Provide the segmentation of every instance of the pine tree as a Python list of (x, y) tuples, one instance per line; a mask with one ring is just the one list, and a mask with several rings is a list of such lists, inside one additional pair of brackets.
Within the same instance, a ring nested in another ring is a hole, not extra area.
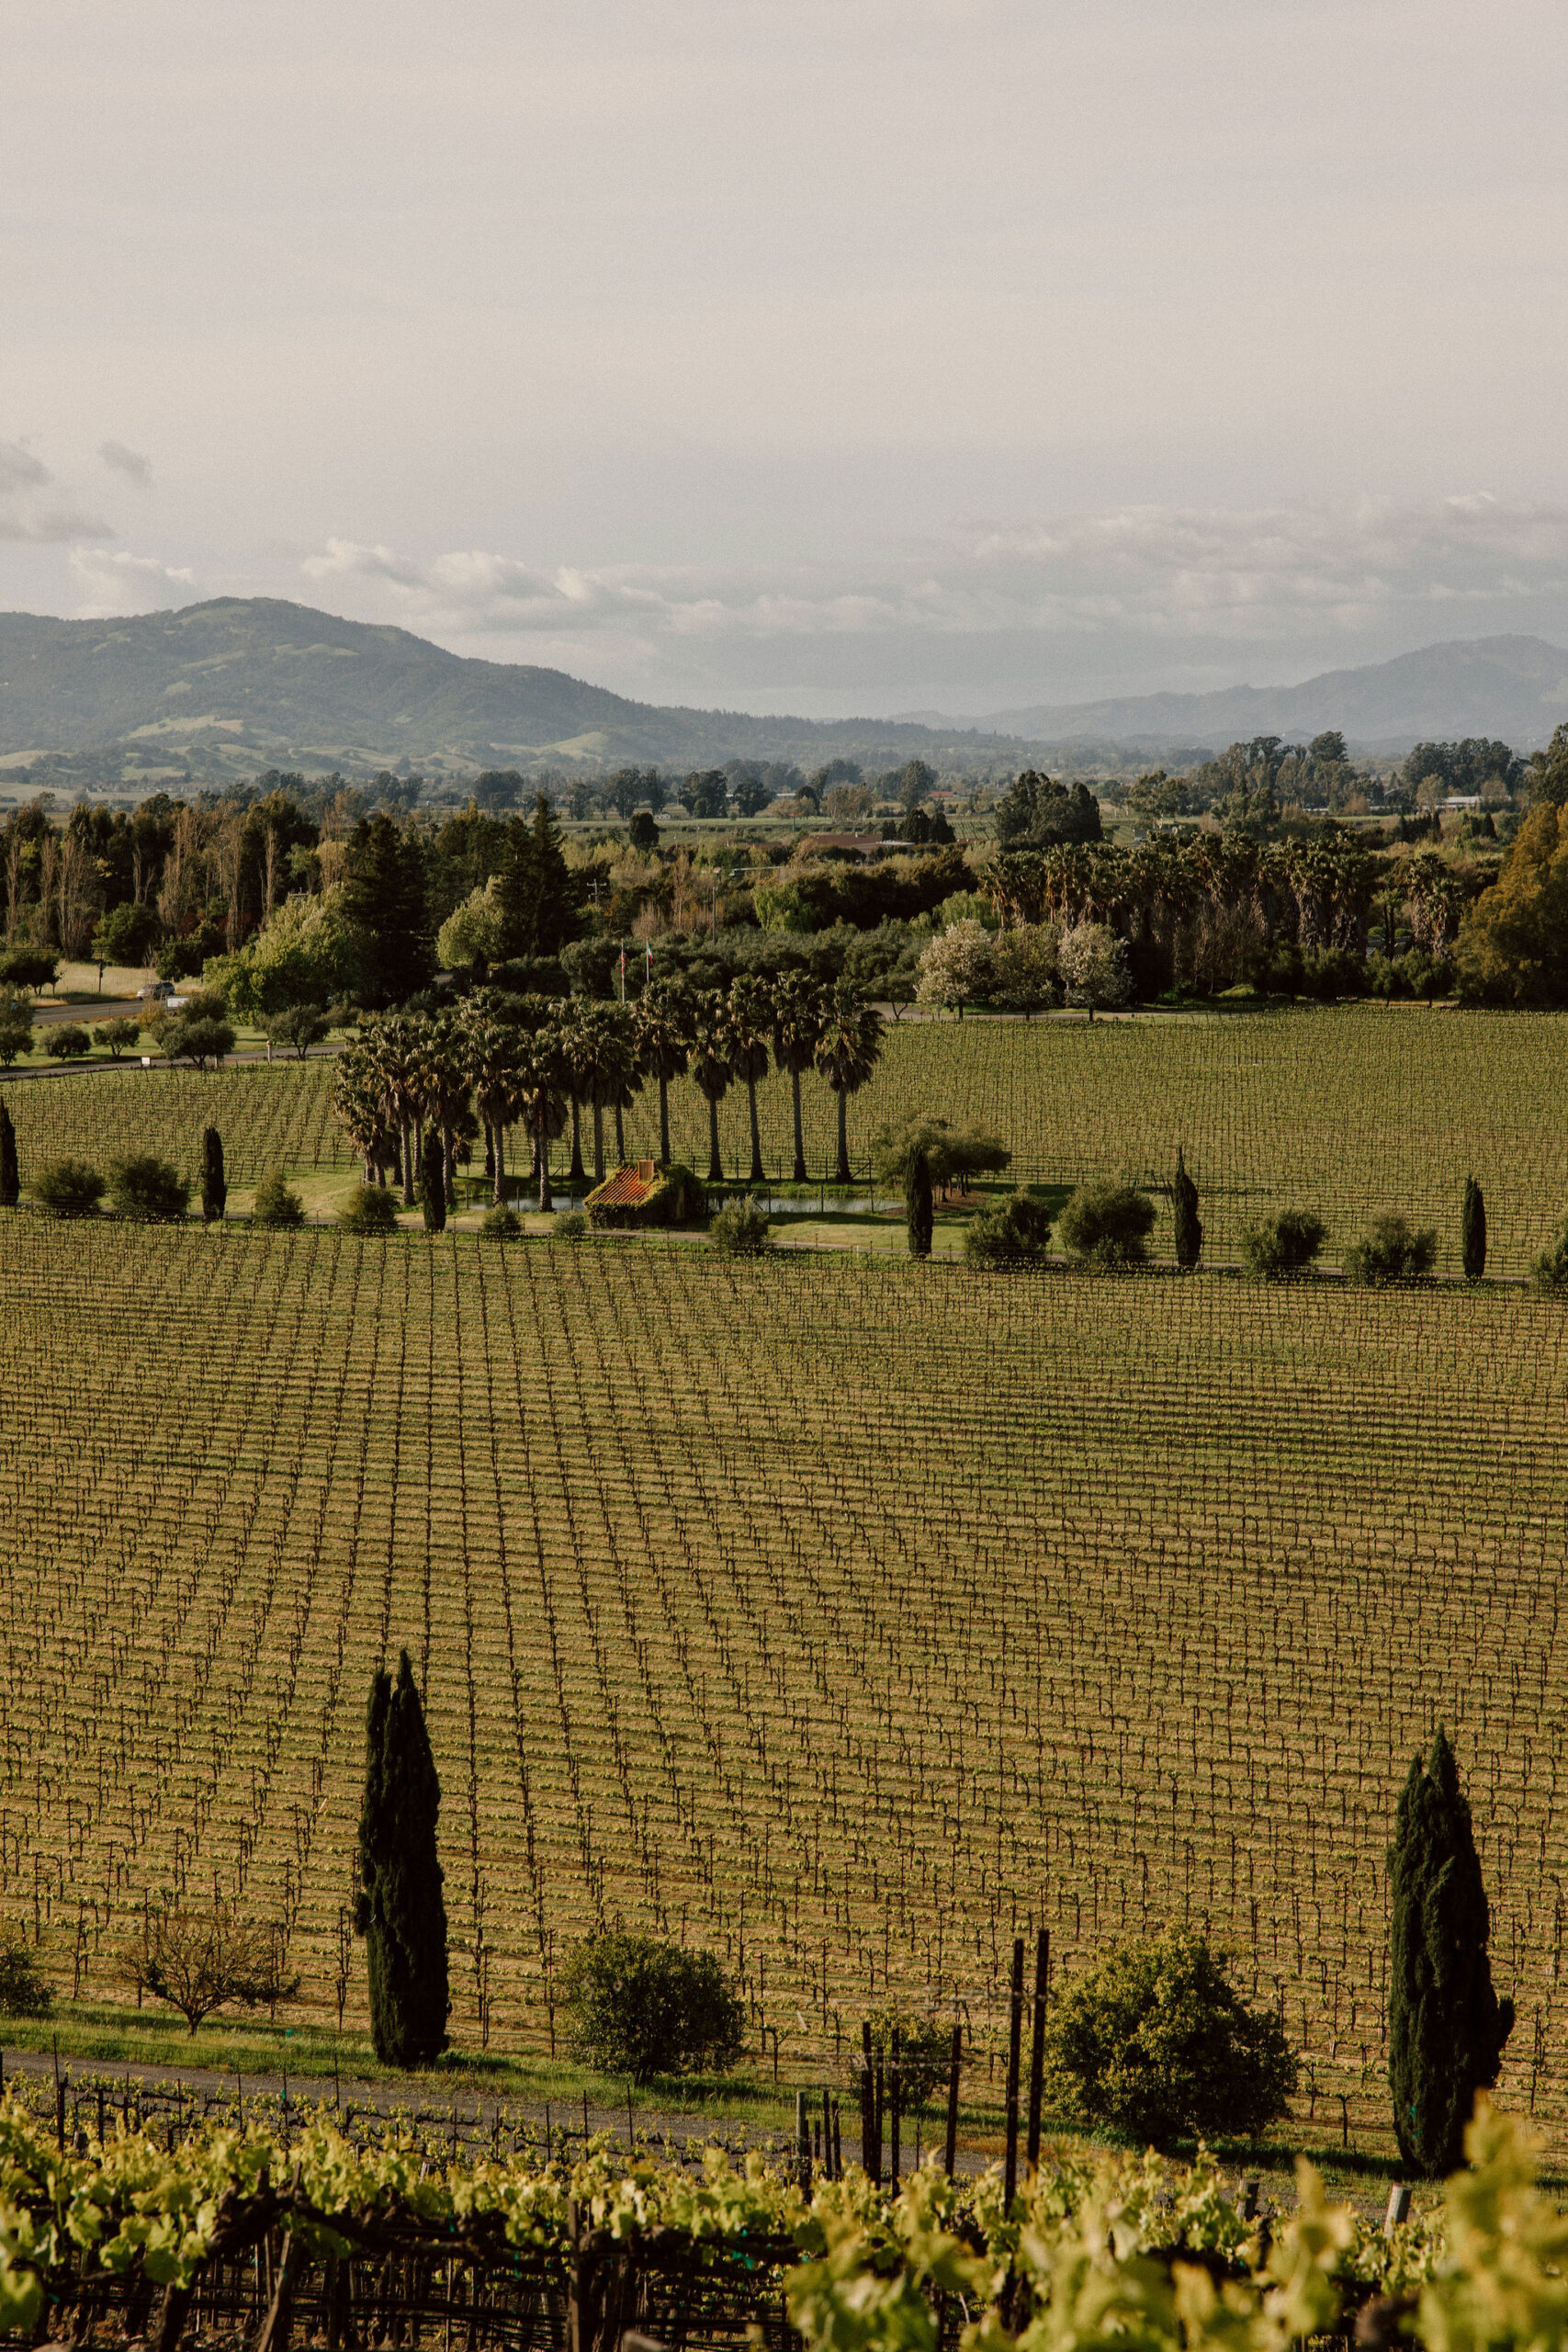
[(1489, 1911), (1473, 1838), (1469, 1804), (1461, 1792), (1453, 1750), (1439, 1726), (1426, 1765), (1414, 1761), (1398, 1809), (1395, 1838), (1389, 1856), (1392, 1900), (1391, 1963), (1388, 2022), (1390, 2078), (1396, 2137), (1406, 2165), (1427, 2177), (1442, 2177), (1459, 2166), (1476, 2092), (1493, 2086), (1514, 2020), (1514, 2003), (1495, 1994), (1488, 1962)]
[(1467, 1279), (1479, 1281), (1484, 1274), (1487, 1238), (1485, 1208), (1482, 1190), (1472, 1176), (1467, 1176), (1461, 1207), (1461, 1245), (1463, 1272)]
[(221, 1221), (225, 1212), (227, 1192), (223, 1153), (220, 1136), (215, 1128), (208, 1125), (203, 1134), (202, 1180), (201, 1186), (203, 1223)]
[(1200, 1260), (1204, 1230), (1198, 1216), (1199, 1197), (1195, 1183), (1185, 1168), (1182, 1148), (1179, 1147), (1178, 1162), (1173, 1185), (1174, 1232), (1176, 1255), (1179, 1265), (1188, 1269), (1195, 1267)]
[(0, 1102), (0, 1207), (12, 1208), (17, 1207), (19, 1198), (19, 1171), (15, 1131), (8, 1107)]
[(933, 1225), (933, 1193), (928, 1156), (924, 1148), (917, 1148), (908, 1155), (905, 1175), (905, 1201), (909, 1252), (915, 1258), (928, 1258), (931, 1253)]
[(374, 1677), (367, 1714), (367, 1774), (359, 1835), (358, 1865), (361, 1886), (355, 1907), (355, 1928), (366, 1937), (372, 2039), (381, 2063), (408, 2068), (431, 2064), (446, 2046), (449, 2000), (446, 1917), (436, 1842), (440, 1789), (421, 1703), (406, 1649), (394, 1684), (384, 1668)]
[(508, 956), (549, 956), (574, 935), (577, 925), (570, 878), (561, 846), (559, 830), (547, 793), (538, 792), (532, 825), (516, 816), (508, 823), (506, 850), (496, 889), (502, 915), (502, 943)]

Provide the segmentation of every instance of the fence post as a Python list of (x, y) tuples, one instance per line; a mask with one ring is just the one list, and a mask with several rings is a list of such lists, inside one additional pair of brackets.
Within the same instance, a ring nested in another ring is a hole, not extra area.
[(1017, 2174), (1021, 2047), (1023, 1996), (1023, 1939), (1014, 1939), (1010, 2006), (1010, 2035), (1005, 2120), (1006, 2140), (1004, 2212), (1010, 2211), (1016, 2192)]
[(896, 2027), (892, 2030), (888, 2092), (890, 2108), (889, 2154), (889, 2188), (896, 2195), (899, 2186), (901, 2149), (901, 2071), (899, 2030)]
[(875, 2161), (873, 2130), (874, 2100), (870, 2024), (863, 2020), (862, 2048), (863, 2057), (860, 2080), (861, 2097), (861, 2165), (868, 2176), (874, 2177)]
[(953, 2178), (955, 2167), (959, 2077), (962, 2048), (962, 2025), (955, 2023), (953, 2029), (949, 2079), (944, 2169), (948, 2179)]
[(799, 2186), (803, 2196), (809, 2198), (811, 2190), (812, 2160), (809, 2120), (807, 2112), (807, 2094), (803, 2090), (796, 2090), (796, 2141)]
[(1042, 2121), (1044, 2029), (1049, 1968), (1049, 1933), (1045, 1928), (1038, 1930), (1029, 2096), (1028, 2132), (1026, 2157), (1028, 2169), (1032, 2174), (1038, 2169)]

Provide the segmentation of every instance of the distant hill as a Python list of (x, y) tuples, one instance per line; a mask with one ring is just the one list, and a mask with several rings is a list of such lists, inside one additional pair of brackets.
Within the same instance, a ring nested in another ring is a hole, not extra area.
[(1404, 752), (1416, 741), (1498, 737), (1525, 751), (1541, 744), (1568, 715), (1568, 652), (1535, 637), (1505, 636), (1438, 644), (1375, 664), (1330, 672), (1289, 687), (1235, 687), (1197, 694), (1156, 694), (1072, 705), (1042, 705), (998, 713), (976, 722), (981, 728), (1057, 745), (1113, 743), (1156, 750), (1174, 744), (1223, 746), (1261, 733), (1304, 736), (1336, 727), (1361, 752)]
[(461, 658), (398, 628), (364, 625), (280, 600), (227, 598), (127, 618), (74, 621), (21, 614), (0, 615), (0, 768), (59, 768), (66, 778), (102, 785), (150, 782), (161, 774), (219, 780), (277, 764), (361, 774), (406, 760), (433, 772), (542, 762), (593, 766), (641, 761), (682, 768), (745, 757), (819, 764), (838, 755), (886, 766), (914, 757), (1009, 763), (1025, 748), (956, 722), (942, 729), (871, 719), (826, 723), (638, 704), (552, 669)]

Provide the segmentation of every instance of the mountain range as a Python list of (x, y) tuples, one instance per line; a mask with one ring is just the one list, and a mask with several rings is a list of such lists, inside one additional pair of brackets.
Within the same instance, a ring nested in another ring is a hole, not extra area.
[(0, 773), (18, 782), (127, 789), (165, 782), (224, 783), (276, 764), (360, 775), (400, 764), (443, 775), (505, 765), (602, 768), (637, 761), (680, 769), (741, 757), (818, 765), (838, 756), (885, 768), (913, 758), (998, 775), (1026, 762), (1113, 770), (1145, 756), (1192, 757), (1257, 733), (1304, 736), (1338, 727), (1357, 750), (1400, 753), (1419, 739), (1499, 736), (1524, 751), (1544, 741), (1568, 711), (1568, 653), (1534, 637), (1502, 637), (1435, 645), (1375, 664), (1330, 672), (1292, 686), (1135, 695), (1079, 704), (1040, 704), (970, 722), (927, 711), (908, 718), (820, 721), (637, 703), (552, 669), (459, 657), (401, 628), (350, 621), (282, 600), (222, 598), (178, 609), (115, 619), (71, 620), (18, 613), (0, 616)]
[(1040, 705), (1000, 712), (975, 722), (984, 729), (1055, 743), (1104, 742), (1153, 751), (1174, 743), (1221, 746), (1263, 733), (1304, 737), (1336, 728), (1360, 752), (1403, 753), (1416, 741), (1501, 738), (1523, 752), (1543, 744), (1568, 714), (1568, 652), (1536, 637), (1501, 636), (1435, 644), (1372, 665), (1325, 672), (1294, 686), (1224, 688), (1202, 693), (1142, 695), (1073, 705)]

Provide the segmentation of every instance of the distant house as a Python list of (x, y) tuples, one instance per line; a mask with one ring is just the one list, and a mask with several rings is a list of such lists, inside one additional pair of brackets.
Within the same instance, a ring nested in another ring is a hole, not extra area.
[(658, 1167), (652, 1159), (643, 1159), (617, 1169), (587, 1195), (585, 1204), (591, 1213), (594, 1208), (614, 1209), (638, 1209), (644, 1205), (660, 1182)]
[(884, 848), (883, 837), (879, 834), (862, 835), (810, 831), (802, 837), (803, 845), (818, 851), (836, 851), (843, 854), (869, 857), (878, 855)]

